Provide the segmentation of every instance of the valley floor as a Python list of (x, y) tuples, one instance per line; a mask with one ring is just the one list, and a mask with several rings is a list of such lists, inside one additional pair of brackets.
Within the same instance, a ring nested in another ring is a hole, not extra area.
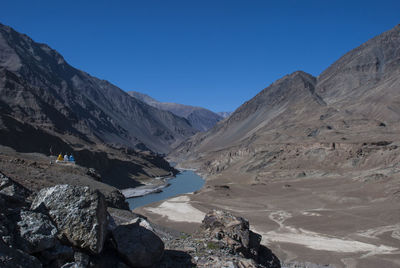
[(274, 172), (273, 176), (254, 177), (236, 173), (225, 173), (219, 176), (210, 176), (202, 190), (196, 193), (177, 197), (134, 210), (147, 216), (156, 223), (182, 231), (191, 232), (199, 225), (205, 213), (214, 208), (226, 210), (249, 219), (252, 228), (263, 236), (262, 242), (266, 245), (285, 263), (303, 263), (307, 262), (338, 267), (400, 267), (400, 168), (392, 166), (384, 169), (353, 172), (330, 173), (313, 171), (306, 172), (300, 176), (293, 176), (284, 171)]

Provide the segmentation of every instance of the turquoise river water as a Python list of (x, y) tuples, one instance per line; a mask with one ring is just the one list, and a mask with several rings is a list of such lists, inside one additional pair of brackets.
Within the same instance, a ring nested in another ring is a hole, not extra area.
[(162, 189), (162, 192), (149, 194), (141, 197), (131, 198), (127, 199), (130, 209), (134, 209), (151, 203), (164, 200), (177, 195), (193, 192), (202, 188), (205, 182), (204, 179), (191, 170), (185, 170), (180, 173), (176, 175), (176, 177), (169, 180), (170, 186)]

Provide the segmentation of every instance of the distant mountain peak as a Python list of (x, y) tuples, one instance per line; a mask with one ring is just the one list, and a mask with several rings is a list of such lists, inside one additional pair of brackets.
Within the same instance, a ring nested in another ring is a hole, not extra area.
[(140, 92), (134, 91), (127, 92), (133, 97), (138, 99), (150, 105), (159, 109), (169, 111), (176, 115), (184, 118), (188, 120), (193, 127), (199, 131), (206, 131), (214, 126), (218, 122), (224, 118), (222, 116), (207, 109), (200, 107), (168, 102), (161, 102), (153, 98), (146, 94)]

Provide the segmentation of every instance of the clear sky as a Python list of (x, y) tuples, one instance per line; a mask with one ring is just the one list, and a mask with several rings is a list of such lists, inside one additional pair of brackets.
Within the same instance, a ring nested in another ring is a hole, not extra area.
[(93, 75), (110, 81), (124, 90), (136, 90), (147, 94), (161, 101), (175, 102), (206, 107), (214, 111), (232, 111), (277, 79), (296, 70), (301, 70), (317, 75), (349, 50), (400, 23), (400, 1), (335, 1), (331, 0), (307, 1), (274, 1), (196, 0), (170, 1), (164, 0), (120, 1), (84, 0), (78, 1), (2, 0), (0, 12), (0, 22), (32, 37), (35, 41), (48, 44), (61, 53), (70, 64)]

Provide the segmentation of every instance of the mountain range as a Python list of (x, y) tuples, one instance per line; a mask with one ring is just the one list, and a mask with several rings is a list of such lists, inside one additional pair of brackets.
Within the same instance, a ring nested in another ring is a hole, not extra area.
[[(135, 174), (138, 172), (144, 176), (170, 174), (171, 168), (161, 157), (140, 151), (166, 153), (174, 146), (196, 132), (187, 120), (170, 112), (158, 109), (132, 97), (122, 90), (109, 82), (92, 76), (69, 65), (59, 53), (45, 44), (37, 43), (27, 36), (17, 32), (10, 27), (0, 24), (0, 143), (14, 148), (19, 151), (49, 153), (51, 149), (53, 154), (72, 152), (78, 154), (77, 163), (102, 168), (106, 167), (94, 156), (98, 151), (97, 158), (105, 152), (110, 155), (118, 155), (124, 159), (130, 159)], [(121, 152), (129, 152), (129, 157), (125, 154), (121, 155)]]
[[(379, 140), (392, 141), (397, 139), (396, 131), (400, 117), (400, 91), (400, 66), (400, 25), (376, 37), (346, 54), (319, 75), (315, 77), (302, 71), (297, 71), (281, 78), (263, 90), (253, 98), (242, 105), (225, 120), (219, 123), (208, 132), (197, 134), (182, 144), (171, 156), (183, 155), (185, 159), (201, 159), (200, 163), (208, 163), (207, 169), (225, 169), (234, 164), (237, 160), (225, 156), (245, 149), (250, 151), (247, 157), (240, 157), (242, 162), (245, 158), (248, 163), (241, 163), (242, 168), (256, 170), (260, 173), (267, 165), (258, 165), (260, 161), (266, 162), (265, 155), (259, 153), (262, 147), (281, 144), (302, 143), (330, 143), (373, 142)], [(224, 159), (221, 163), (216, 159)], [(255, 162), (258, 168), (254, 169)]]
[(227, 117), (229, 113), (224, 112), (220, 113), (215, 113), (209, 110), (204, 108), (187, 105), (175, 103), (160, 102), (149, 96), (143, 93), (135, 91), (129, 91), (128, 94), (152, 106), (161, 110), (169, 111), (176, 115), (187, 119), (193, 127), (197, 130), (202, 132), (206, 131), (214, 126), (218, 122)]
[[(206, 178), (206, 186), (192, 195), (187, 195), (187, 203), (199, 209), (222, 208), (250, 219), (254, 228), (265, 237), (263, 241), (287, 264), (282, 267), (310, 267), (399, 267), (399, 233), (400, 167), (400, 24), (392, 29), (377, 36), (345, 54), (316, 77), (303, 71), (296, 71), (279, 79), (239, 107), (226, 119), (218, 123), (207, 132), (194, 135), (169, 154), (170, 159), (179, 163), (178, 167), (195, 169)], [(160, 207), (152, 206), (148, 211), (156, 211)], [(316, 265), (300, 265), (305, 262), (310, 262)]]

